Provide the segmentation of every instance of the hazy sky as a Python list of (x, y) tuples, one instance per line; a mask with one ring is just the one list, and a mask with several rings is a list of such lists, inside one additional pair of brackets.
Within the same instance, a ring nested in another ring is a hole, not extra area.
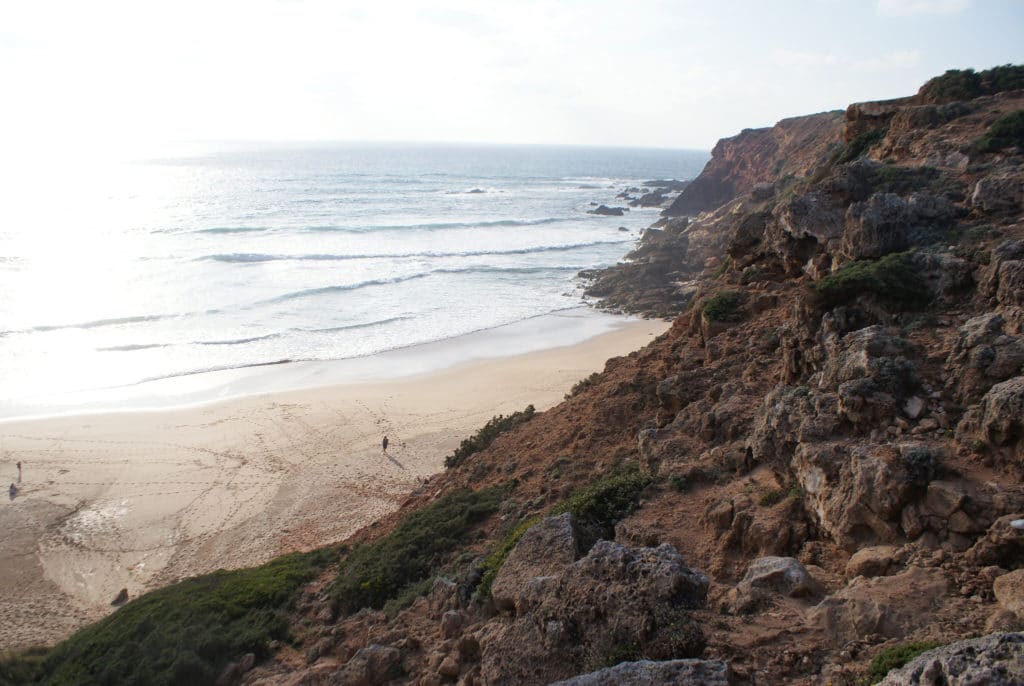
[(30, 147), (42, 140), (126, 146), (165, 140), (397, 140), (559, 143), (709, 148), (719, 138), (787, 116), (845, 107), (849, 102), (911, 94), (924, 80), (947, 69), (1024, 62), (1024, 0), (815, 0), (791, 1), (584, 0), (574, 1), (489, 0), (371, 1), (320, 0), (170, 1), (34, 0), (0, 5), (0, 133), (6, 146)]

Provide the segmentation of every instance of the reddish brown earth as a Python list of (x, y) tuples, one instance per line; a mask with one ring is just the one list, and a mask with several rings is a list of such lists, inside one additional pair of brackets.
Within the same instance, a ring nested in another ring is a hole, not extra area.
[[(475, 584), (466, 575), (518, 522), (546, 513), (580, 488), (632, 462), (651, 479), (634, 512), (615, 525), (615, 541), (634, 554), (675, 560), (665, 542), (708, 578), (706, 595), (683, 606), (707, 639), (699, 658), (728, 661), (732, 684), (861, 684), (871, 658), (886, 648), (920, 639), (944, 643), (1023, 626), (1011, 598), (995, 581), (1024, 565), (1024, 533), (1009, 523), (1024, 516), (1024, 170), (1020, 148), (978, 153), (974, 144), (1000, 116), (1024, 108), (1024, 91), (1010, 91), (972, 99), (952, 108), (921, 98), (855, 105), (846, 112), (798, 118), (721, 141), (703, 175), (686, 189), (669, 213), (692, 215), (646, 234), (632, 261), (598, 277), (610, 306), (659, 313), (675, 309), (672, 329), (640, 351), (608, 361), (603, 373), (563, 403), (497, 438), (491, 446), (430, 481), (395, 513), (356, 535), (350, 544), (377, 540), (410, 512), (453, 490), (515, 483), (506, 503), (440, 565), (433, 591), (393, 617), (371, 610), (336, 618), (326, 597), (331, 571), (307, 589), (294, 622), (298, 643), (245, 675), (243, 683), (499, 683), (543, 683), (577, 673), (562, 652), (601, 644), (582, 620), (574, 619), (575, 642), (559, 643), (567, 611), (545, 587), (588, 606), (597, 627), (613, 620), (601, 612), (615, 598), (596, 599), (572, 574), (597, 553), (578, 549), (575, 564), (527, 589), (517, 610), (497, 612), (488, 598), (467, 600)], [(911, 303), (903, 286), (875, 291), (858, 285), (837, 303), (813, 288), (856, 261), (901, 255), (893, 269), (927, 285), (927, 297)], [(751, 565), (767, 556), (784, 558), (807, 579), (797, 587), (759, 586), (744, 577)], [(724, 323), (709, 315), (713, 296), (730, 290), (742, 294)], [(866, 131), (879, 131), (861, 158), (842, 159), (846, 146)], [(655, 562), (634, 562), (640, 597), (659, 602), (642, 575)], [(630, 594), (630, 584), (614, 576), (614, 594)], [(518, 646), (497, 663), (493, 646)], [(531, 552), (516, 548), (528, 569)]]

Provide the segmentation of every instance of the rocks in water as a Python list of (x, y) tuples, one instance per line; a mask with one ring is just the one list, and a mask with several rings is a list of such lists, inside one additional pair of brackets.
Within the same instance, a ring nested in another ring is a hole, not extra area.
[(479, 188), (474, 188), (466, 192), (469, 194), (482, 194), (487, 192), (483, 189)]
[(997, 633), (979, 638), (957, 642), (925, 652), (904, 666), (889, 673), (879, 686), (933, 686), (939, 684), (974, 684), (990, 686), (1013, 686), (1024, 682), (1024, 633)]
[(615, 666), (554, 683), (549, 686), (665, 686), (671, 684), (699, 684), (703, 686), (728, 686), (731, 682), (731, 672), (727, 663), (719, 660), (686, 659), (682, 660), (624, 662)]
[(607, 216), (623, 216), (624, 212), (628, 211), (628, 208), (618, 207), (611, 207), (601, 204), (592, 210), (588, 210), (588, 214)]

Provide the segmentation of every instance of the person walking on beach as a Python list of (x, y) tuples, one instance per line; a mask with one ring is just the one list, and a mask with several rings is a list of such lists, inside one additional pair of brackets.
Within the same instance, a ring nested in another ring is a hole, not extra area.
[(389, 438), (385, 435), (383, 438), (382, 443), (382, 452), (386, 454), (389, 442)]
[(9, 489), (9, 496), (11, 500), (12, 500), (16, 497), (18, 489), (14, 483), (11, 483)]
[(19, 485), (22, 481), (22, 464), (19, 460), (17, 463), (18, 475), (17, 482)]

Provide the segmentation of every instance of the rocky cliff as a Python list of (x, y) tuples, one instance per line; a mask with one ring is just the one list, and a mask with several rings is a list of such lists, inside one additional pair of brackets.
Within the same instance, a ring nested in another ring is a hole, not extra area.
[(1024, 666), (1024, 469), (1024, 92), (987, 86), (958, 100), (941, 81), (916, 97), (790, 120), (719, 143), (706, 171), (683, 191), (673, 216), (647, 232), (626, 263), (589, 277), (606, 307), (674, 317), (672, 329), (644, 349), (613, 360), (551, 410), (526, 417), (414, 493), (398, 512), (355, 536), (304, 589), (290, 615), (291, 638), (260, 664), (238, 659), (223, 672), (221, 683), (457, 684), (861, 684), (888, 677), (886, 683), (1017, 683)]

